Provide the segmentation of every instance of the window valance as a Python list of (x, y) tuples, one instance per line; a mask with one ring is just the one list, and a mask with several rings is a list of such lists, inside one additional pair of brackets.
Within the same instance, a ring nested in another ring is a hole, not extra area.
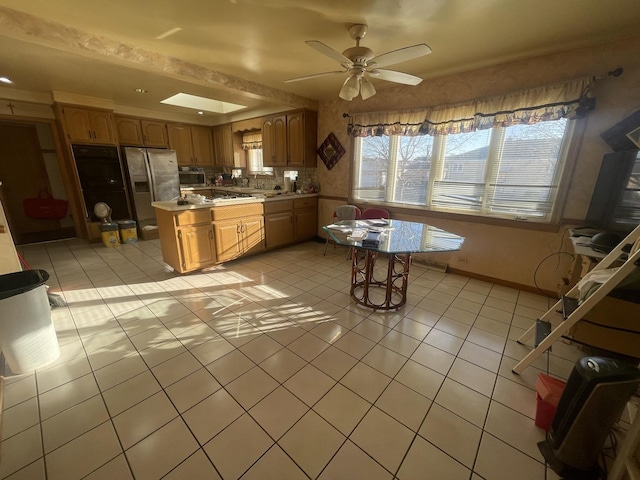
[(259, 132), (254, 132), (252, 133), (247, 133), (243, 134), (242, 139), (242, 146), (243, 150), (262, 149), (262, 134)]
[(594, 77), (589, 77), (560, 84), (545, 86), (504, 95), (481, 98), (461, 103), (401, 111), (349, 114), (348, 135), (355, 137), (394, 135), (410, 136), (423, 135), (440, 135), (462, 133), (502, 126), (506, 127), (518, 124), (530, 124), (563, 118), (580, 118), (587, 112), (595, 108), (595, 99), (592, 95)]

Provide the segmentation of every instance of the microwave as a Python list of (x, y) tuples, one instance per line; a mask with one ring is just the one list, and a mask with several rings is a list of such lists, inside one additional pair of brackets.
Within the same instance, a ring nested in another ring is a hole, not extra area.
[(191, 186), (206, 186), (206, 175), (204, 169), (191, 169), (187, 170), (179, 170), (179, 179), (180, 185)]

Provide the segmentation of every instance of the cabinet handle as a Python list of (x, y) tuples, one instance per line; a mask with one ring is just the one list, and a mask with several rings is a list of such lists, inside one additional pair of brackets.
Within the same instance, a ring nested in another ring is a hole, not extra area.
[(143, 141), (145, 144), (147, 140), (147, 139), (145, 134), (142, 135)]
[(92, 135), (92, 131), (90, 130), (88, 131), (89, 135), (89, 138), (93, 138)]

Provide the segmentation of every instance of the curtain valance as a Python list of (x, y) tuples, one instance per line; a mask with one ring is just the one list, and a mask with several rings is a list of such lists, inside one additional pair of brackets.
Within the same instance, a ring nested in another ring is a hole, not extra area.
[(243, 150), (262, 149), (262, 134), (259, 132), (255, 132), (253, 133), (247, 133), (243, 134), (242, 139), (242, 146)]
[(545, 86), (504, 95), (481, 98), (461, 103), (401, 111), (349, 114), (348, 134), (355, 137), (390, 135), (414, 136), (419, 135), (439, 135), (463, 133), (500, 126), (506, 127), (518, 124), (530, 124), (563, 118), (580, 118), (587, 112), (595, 108), (595, 99), (592, 95), (594, 77), (589, 77), (561, 84)]

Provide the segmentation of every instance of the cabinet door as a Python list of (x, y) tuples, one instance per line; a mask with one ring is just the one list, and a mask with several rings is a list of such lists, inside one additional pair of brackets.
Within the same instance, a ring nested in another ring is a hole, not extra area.
[(243, 248), (243, 237), (241, 231), (241, 222), (238, 220), (231, 220), (227, 221), (221, 221), (213, 223), (214, 230), (215, 246), (218, 262), (228, 261), (238, 257), (242, 254)]
[(264, 217), (259, 217), (246, 217), (242, 219), (242, 225), (241, 225), (244, 242), (243, 254), (247, 254), (259, 252), (265, 250), (265, 238)]
[(165, 123), (145, 120), (141, 120), (142, 139), (145, 146), (160, 147), (168, 147), (167, 129)]
[(194, 163), (201, 165), (214, 165), (212, 130), (208, 127), (191, 126), (191, 136), (193, 148)]
[(262, 126), (262, 140), (263, 162), (263, 166), (273, 166), (275, 161), (274, 144), (274, 127), (272, 118), (268, 118), (263, 121)]
[(315, 237), (317, 233), (317, 213), (315, 209), (307, 209), (294, 212), (295, 216), (295, 241), (302, 241), (311, 239)]
[(288, 153), (288, 165), (293, 166), (304, 166), (304, 156), (305, 152), (304, 145), (304, 134), (303, 113), (298, 113), (287, 115), (287, 131)]
[(224, 126), (223, 131), (223, 139), (224, 161), (224, 165), (227, 166), (234, 167), (234, 157), (233, 136), (231, 123)]
[(190, 165), (194, 163), (193, 156), (191, 138), (191, 134), (189, 126), (177, 124), (168, 124), (167, 128), (169, 140), (169, 147), (176, 151), (177, 159), (179, 165)]
[(63, 114), (69, 140), (72, 143), (80, 142), (81, 143), (93, 143), (93, 134), (89, 118), (88, 111), (84, 109), (69, 107), (63, 107)]
[(287, 127), (286, 123), (287, 121), (286, 116), (273, 117), (273, 155), (274, 157), (273, 166), (287, 166)]
[(179, 228), (178, 235), (182, 257), (182, 268), (186, 271), (202, 268), (206, 266), (214, 264), (216, 260), (213, 237), (213, 233), (211, 224), (206, 224)]
[(129, 145), (140, 146), (144, 145), (140, 123), (140, 120), (132, 118), (119, 117), (115, 117), (115, 121), (119, 142), (122, 145)]
[(293, 243), (294, 239), (294, 230), (293, 213), (291, 211), (265, 215), (266, 244), (267, 248), (272, 248), (283, 245)]
[(234, 167), (232, 128), (230, 123), (226, 125), (220, 125), (213, 128), (213, 134), (215, 157), (215, 165), (224, 166)]
[(89, 110), (89, 115), (90, 123), (93, 133), (93, 142), (103, 144), (116, 144), (116, 138), (113, 126), (113, 115), (109, 112)]

